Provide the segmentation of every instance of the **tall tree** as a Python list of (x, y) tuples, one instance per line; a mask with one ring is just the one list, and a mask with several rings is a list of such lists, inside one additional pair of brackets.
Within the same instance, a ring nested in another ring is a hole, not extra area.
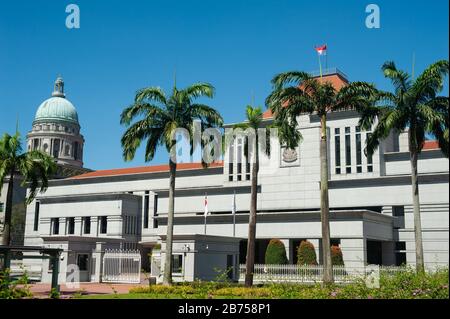
[[(245, 285), (248, 287), (253, 285), (253, 276), (255, 260), (256, 229), (257, 217), (257, 204), (258, 182), (258, 176), (260, 160), (259, 159), (259, 153), (263, 148), (266, 154), (268, 154), (269, 150), (267, 139), (262, 138), (261, 126), (263, 119), (263, 113), (261, 107), (255, 107), (248, 105), (246, 108), (246, 121), (233, 127), (236, 129), (240, 129), (245, 130), (244, 133), (246, 136), (244, 148), (246, 151), (246, 157), (252, 157), (251, 188), (251, 196), (249, 220), (248, 237), (247, 245), (246, 262)], [(266, 144), (260, 148), (260, 144), (266, 141)], [(267, 137), (265, 131), (263, 137)]]
[(367, 140), (365, 152), (369, 154), (373, 154), (380, 142), (388, 136), (392, 131), (400, 132), (408, 129), (408, 137), (410, 158), (415, 238), (416, 254), (416, 267), (418, 271), (424, 271), (424, 263), (419, 192), (418, 169), (417, 164), (419, 155), (422, 149), (428, 133), (435, 136), (443, 153), (448, 157), (449, 153), (449, 97), (438, 95), (443, 88), (445, 78), (449, 71), (449, 61), (442, 60), (435, 63), (426, 68), (421, 75), (414, 79), (406, 72), (398, 69), (394, 62), (388, 61), (381, 67), (386, 78), (390, 79), (394, 88), (394, 93), (378, 91), (378, 105), (369, 106), (361, 110), (361, 117), (360, 124), (363, 129), (369, 130), (375, 125), (372, 132)]
[(7, 192), (4, 225), (2, 245), (9, 245), (11, 237), (11, 227), (13, 203), (13, 195), (16, 175), (21, 175), (23, 179), (21, 185), (29, 188), (28, 196), (26, 200), (26, 204), (30, 204), (36, 196), (38, 192), (45, 192), (48, 187), (48, 181), (51, 176), (56, 173), (57, 168), (53, 158), (44, 153), (37, 151), (22, 152), (21, 138), (18, 132), (14, 135), (4, 134), (0, 142), (0, 193), (5, 180), (9, 176)]
[(123, 156), (126, 161), (132, 161), (137, 150), (143, 141), (146, 143), (145, 156), (145, 161), (149, 162), (154, 158), (155, 152), (159, 145), (165, 146), (170, 155), (169, 162), (169, 199), (164, 277), (163, 281), (165, 285), (170, 285), (172, 281), (172, 255), (176, 173), (177, 169), (175, 148), (177, 143), (175, 134), (179, 128), (186, 131), (191, 144), (191, 155), (194, 149), (194, 137), (196, 133), (194, 121), (199, 121), (202, 130), (223, 125), (222, 116), (214, 109), (206, 104), (194, 103), (199, 97), (213, 98), (214, 94), (214, 87), (207, 83), (197, 83), (179, 91), (174, 85), (171, 96), (167, 96), (159, 87), (147, 87), (138, 91), (133, 104), (125, 109), (121, 115), (121, 124), (125, 125), (127, 129), (121, 140), (123, 151)]
[(328, 171), (327, 113), (363, 107), (370, 103), (370, 98), (373, 93), (374, 86), (363, 82), (354, 82), (347, 85), (337, 91), (332, 84), (325, 79), (312, 77), (304, 72), (292, 71), (276, 75), (272, 80), (273, 92), (266, 98), (266, 103), (274, 115), (276, 125), (279, 129), (280, 142), (290, 149), (296, 148), (301, 140), (301, 134), (298, 130), (297, 117), (303, 114), (309, 114), (319, 116), (321, 125), (320, 142), (320, 186), (322, 238), (322, 248), (324, 272), (323, 279), (324, 284), (333, 283), (333, 278), (331, 256), (329, 216)]

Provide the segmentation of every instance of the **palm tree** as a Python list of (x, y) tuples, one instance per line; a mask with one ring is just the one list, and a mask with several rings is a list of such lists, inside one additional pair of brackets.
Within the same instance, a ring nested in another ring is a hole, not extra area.
[(121, 140), (123, 151), (123, 156), (126, 161), (131, 161), (140, 145), (144, 140), (146, 144), (145, 155), (145, 162), (152, 161), (158, 146), (163, 145), (170, 154), (169, 165), (169, 201), (167, 231), (166, 250), (163, 282), (166, 286), (172, 284), (172, 252), (176, 171), (177, 167), (175, 149), (176, 144), (175, 135), (177, 129), (187, 129), (191, 144), (191, 155), (194, 149), (193, 138), (195, 132), (194, 121), (199, 121), (202, 129), (221, 126), (223, 122), (221, 115), (211, 107), (205, 104), (193, 103), (196, 99), (203, 97), (212, 98), (214, 94), (214, 87), (207, 83), (197, 83), (179, 91), (174, 85), (171, 96), (167, 96), (159, 87), (149, 87), (139, 90), (132, 105), (123, 110), (120, 123), (128, 127)]
[(328, 178), (327, 117), (328, 113), (336, 111), (362, 107), (370, 103), (369, 98), (374, 90), (373, 86), (363, 82), (354, 82), (343, 87), (340, 91), (336, 90), (330, 82), (315, 78), (304, 72), (292, 71), (276, 75), (272, 81), (273, 91), (266, 100), (267, 105), (274, 115), (275, 126), (279, 128), (280, 142), (290, 149), (297, 147), (302, 137), (298, 129), (297, 117), (303, 114), (313, 114), (319, 116), (321, 123), (320, 153), (321, 177), (320, 187), (323, 260), (324, 270), (323, 281), (325, 285), (333, 282), (330, 240), (329, 213)]
[(31, 151), (22, 153), (21, 139), (20, 135), (17, 131), (13, 136), (5, 133), (0, 141), (0, 193), (5, 180), (9, 175), (6, 203), (4, 226), (2, 245), (9, 245), (11, 237), (11, 226), (13, 202), (14, 177), (18, 174), (22, 176), (23, 180), (21, 184), (23, 187), (28, 186), (29, 192), (26, 202), (27, 205), (31, 203), (36, 196), (38, 192), (45, 192), (48, 187), (48, 181), (51, 176), (56, 173), (57, 168), (53, 159), (46, 154), (39, 151)]
[(416, 255), (416, 267), (418, 271), (424, 271), (424, 264), (419, 195), (419, 188), (417, 167), (418, 157), (423, 147), (427, 133), (435, 136), (443, 153), (448, 157), (449, 153), (449, 97), (437, 96), (443, 88), (444, 81), (449, 71), (449, 61), (442, 60), (431, 65), (416, 79), (412, 79), (408, 73), (397, 69), (395, 63), (390, 61), (381, 66), (385, 77), (391, 80), (394, 87), (394, 93), (378, 91), (378, 98), (379, 104), (361, 109), (361, 117), (360, 124), (363, 129), (370, 130), (376, 121), (375, 127), (366, 142), (366, 153), (373, 154), (380, 142), (384, 139), (393, 131), (400, 132), (408, 129), (408, 136), (411, 170)]
[[(242, 129), (248, 134), (244, 148), (246, 151), (246, 157), (250, 154), (249, 149), (253, 155), (253, 164), (251, 176), (251, 199), (249, 219), (248, 237), (246, 261), (245, 286), (249, 287), (253, 285), (253, 277), (255, 258), (256, 225), (257, 219), (257, 190), (259, 166), (259, 145), (262, 140), (260, 134), (260, 129), (263, 118), (263, 113), (261, 108), (248, 105), (246, 108), (246, 122), (234, 126), (235, 129)], [(265, 151), (267, 154), (269, 149), (266, 143)]]

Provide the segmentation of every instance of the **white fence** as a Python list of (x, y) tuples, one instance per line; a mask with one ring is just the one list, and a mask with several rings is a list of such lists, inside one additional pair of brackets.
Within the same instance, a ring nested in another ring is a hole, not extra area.
[(16, 277), (20, 277), (24, 275), (26, 273), (28, 278), (31, 280), (36, 281), (40, 281), (42, 277), (42, 264), (25, 265), (22, 260), (11, 260), (10, 267), (10, 275)]
[(103, 261), (102, 282), (119, 283), (140, 283), (141, 278), (141, 255), (139, 251), (131, 250), (106, 250), (103, 257)]
[[(322, 281), (324, 269), (322, 265), (297, 265), (287, 264), (283, 265), (255, 264), (253, 278), (254, 281), (259, 283), (270, 282), (284, 282), (307, 283), (313, 283)], [(371, 274), (375, 270), (389, 274), (394, 274), (400, 271), (405, 271), (407, 267), (385, 266), (370, 265), (365, 267), (355, 267), (333, 266), (333, 273), (334, 281), (340, 283), (345, 283), (350, 282), (358, 278), (363, 278)], [(239, 281), (243, 281), (245, 277), (245, 264), (241, 264), (239, 268)]]

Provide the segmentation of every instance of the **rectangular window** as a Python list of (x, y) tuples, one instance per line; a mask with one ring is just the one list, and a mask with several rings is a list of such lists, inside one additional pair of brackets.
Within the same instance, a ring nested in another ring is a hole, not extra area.
[(145, 191), (144, 202), (144, 228), (148, 228), (149, 226), (149, 202), (150, 198), (149, 191)]
[(404, 216), (404, 206), (393, 206), (392, 209), (392, 215), (396, 217), (399, 217)]
[(40, 203), (41, 202), (37, 201), (35, 203), (35, 208), (34, 221), (34, 225), (33, 230), (36, 231), (38, 230), (39, 220), (40, 207)]
[(249, 149), (249, 141), (248, 137), (245, 137), (244, 148), (246, 147), (247, 152), (247, 156), (245, 156), (245, 169), (246, 175), (245, 179), (248, 180), (250, 180), (250, 158), (249, 160), (250, 153), (248, 149)]
[(341, 154), (340, 147), (341, 149), (340, 134), (340, 130), (339, 128), (335, 128), (335, 173), (337, 174), (341, 174)]
[(53, 145), (53, 157), (55, 158), (59, 158), (60, 146), (60, 141), (59, 139), (55, 139)]
[(157, 220), (158, 212), (158, 195), (155, 194), (154, 199), (153, 219), (153, 228), (158, 228), (158, 218)]
[(357, 173), (362, 173), (362, 148), (361, 135), (360, 128), (358, 125), (356, 128), (356, 159), (357, 169)]
[(351, 173), (351, 144), (350, 127), (345, 127), (345, 153), (346, 169), (346, 173)]
[(70, 236), (71, 235), (75, 234), (75, 219), (74, 217), (70, 217), (66, 219), (67, 227), (67, 232)]
[(34, 139), (33, 142), (33, 150), (38, 150), (39, 146), (39, 139)]
[(351, 128), (347, 127), (345, 129), (345, 153), (346, 169), (346, 173), (351, 173), (351, 142), (350, 129)]
[(0, 213), (3, 213), (4, 211), (4, 203), (0, 202)]
[(90, 234), (91, 230), (91, 218), (89, 217), (84, 217), (83, 220), (83, 228), (84, 234)]
[(183, 270), (183, 255), (172, 255), (172, 272), (175, 273), (181, 274)]
[(229, 157), (229, 162), (228, 166), (229, 170), (229, 181), (233, 181), (234, 177), (234, 140), (230, 142)]
[[(373, 157), (374, 156), (370, 155), (368, 156), (367, 157), (367, 171), (369, 172), (373, 172)], [(366, 136), (366, 140), (367, 140), (371, 137), (371, 133), (367, 133)]]
[(87, 271), (88, 269), (88, 265), (89, 255), (85, 254), (81, 254), (77, 256), (77, 266), (79, 267), (79, 271)]
[(107, 216), (101, 216), (100, 219), (100, 233), (102, 234), (106, 234), (107, 232)]
[(238, 139), (237, 154), (237, 180), (240, 181), (242, 180), (242, 139)]
[(52, 231), (52, 235), (58, 235), (59, 233), (59, 218), (52, 218), (51, 221)]
[(79, 158), (79, 144), (78, 142), (74, 142), (73, 147), (73, 156), (75, 160), (78, 160)]

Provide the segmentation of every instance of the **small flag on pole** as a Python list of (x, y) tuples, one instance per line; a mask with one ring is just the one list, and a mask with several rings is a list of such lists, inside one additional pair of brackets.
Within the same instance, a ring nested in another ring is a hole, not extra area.
[(235, 215), (236, 213), (236, 193), (234, 192), (232, 203), (232, 214)]
[(206, 217), (208, 214), (208, 201), (207, 196), (205, 193), (204, 208), (204, 216)]
[(207, 195), (205, 192), (204, 207), (204, 233), (206, 236), (207, 232), (207, 222), (208, 208), (208, 204)]
[(315, 47), (316, 52), (317, 50), (318, 55), (326, 55), (327, 46), (326, 45), (322, 45), (322, 46)]

